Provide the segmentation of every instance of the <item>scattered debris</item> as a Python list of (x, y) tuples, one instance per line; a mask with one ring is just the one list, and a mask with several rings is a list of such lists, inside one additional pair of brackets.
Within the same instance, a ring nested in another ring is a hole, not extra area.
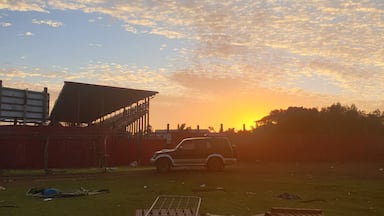
[(311, 209), (293, 208), (280, 208), (274, 207), (269, 211), (264, 214), (266, 216), (322, 216), (322, 210), (320, 209)]
[(299, 201), (302, 203), (306, 203), (317, 202), (327, 202), (327, 200), (320, 198), (316, 198), (312, 199)]
[(224, 188), (220, 187), (210, 188), (212, 187), (202, 187), (198, 188), (192, 189), (193, 192), (208, 192), (221, 191), (225, 192), (226, 190)]
[(137, 167), (138, 166), (138, 162), (136, 161), (134, 161), (130, 163), (130, 166), (133, 167)]
[[(104, 193), (108, 193), (109, 191), (108, 189), (92, 190), (88, 190), (81, 187), (80, 189), (73, 192), (62, 192), (59, 190), (55, 188), (30, 188), (26, 193), (27, 196), (31, 196), (31, 197), (48, 199), (49, 198), (53, 198), (74, 197), (91, 195), (95, 195)], [(46, 200), (44, 201), (48, 201), (50, 200)]]
[(281, 193), (283, 194), (278, 195), (279, 198), (287, 200), (299, 200), (302, 198), (300, 197), (299, 196), (294, 194), (290, 194), (286, 192), (285, 193)]
[(220, 191), (224, 191), (225, 193), (225, 189), (222, 187), (207, 187), (207, 185), (206, 184), (202, 184), (198, 187), (200, 188), (195, 188), (191, 190), (194, 192), (207, 192)]
[(110, 167), (105, 167), (104, 170), (104, 172), (112, 172), (118, 168)]
[(36, 188), (32, 188), (27, 191), (26, 195), (29, 196), (41, 198), (47, 198), (58, 197), (61, 193), (62, 192), (55, 188), (41, 188), (43, 189)]
[(258, 194), (255, 192), (246, 192), (247, 195), (252, 195), (253, 196)]
[(0, 207), (3, 208), (18, 208), (18, 206), (13, 204), (0, 204)]
[(315, 198), (311, 199), (303, 200), (302, 199), (300, 196), (293, 194), (291, 194), (286, 192), (284, 193), (283, 193), (277, 196), (280, 198), (286, 200), (302, 200), (299, 202), (303, 203), (320, 202), (328, 202), (325, 199), (321, 198)]
[(10, 204), (5, 202), (4, 200), (0, 200), (0, 208), (17, 208), (18, 206), (14, 204)]

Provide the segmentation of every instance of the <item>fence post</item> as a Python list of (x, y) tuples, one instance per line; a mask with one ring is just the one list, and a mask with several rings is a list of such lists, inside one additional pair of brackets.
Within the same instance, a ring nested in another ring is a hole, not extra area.
[(49, 137), (47, 134), (44, 146), (44, 168), (45, 174), (49, 174), (50, 172), (48, 166), (49, 155), (48, 151), (49, 143)]

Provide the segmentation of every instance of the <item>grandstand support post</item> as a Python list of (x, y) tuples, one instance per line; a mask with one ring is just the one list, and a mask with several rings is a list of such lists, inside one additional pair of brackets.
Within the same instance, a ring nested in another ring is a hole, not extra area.
[(103, 139), (103, 156), (102, 163), (101, 165), (104, 170), (104, 172), (107, 172), (108, 168), (108, 164), (109, 156), (107, 152), (108, 136), (108, 134), (104, 134)]
[(138, 160), (137, 160), (139, 165), (141, 164), (142, 160), (142, 154), (143, 150), (142, 147), (143, 149), (142, 143), (143, 145), (142, 139), (143, 137), (141, 133), (138, 133), (136, 136), (137, 141), (138, 153)]
[(44, 87), (43, 96), (44, 97), (43, 100), (43, 108), (42, 121), (41, 119), (42, 123), (42, 124), (46, 124), (49, 118), (49, 99), (48, 88), (46, 87)]
[(150, 98), (148, 97), (145, 99), (146, 103), (146, 108), (145, 112), (146, 120), (146, 126), (145, 124), (146, 130), (146, 134), (149, 134), (150, 132), (149, 128), (150, 130), (149, 116), (150, 100)]
[(75, 109), (75, 114), (76, 118), (75, 116), (76, 119), (74, 123), (74, 125), (79, 125), (80, 123), (80, 114), (81, 104), (81, 100), (80, 93), (77, 93), (76, 98), (76, 104), (77, 102)]

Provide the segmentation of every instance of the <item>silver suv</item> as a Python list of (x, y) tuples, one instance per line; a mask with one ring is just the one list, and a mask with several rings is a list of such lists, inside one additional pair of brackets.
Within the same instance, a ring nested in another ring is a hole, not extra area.
[(224, 169), (225, 165), (235, 164), (237, 160), (234, 151), (233, 147), (231, 143), (228, 138), (224, 137), (196, 137), (192, 138), (188, 138), (184, 139), (173, 149), (165, 149), (155, 152), (153, 156), (150, 160), (151, 164), (155, 165), (159, 172), (167, 172), (171, 167), (198, 166), (204, 166), (213, 171), (218, 171)]

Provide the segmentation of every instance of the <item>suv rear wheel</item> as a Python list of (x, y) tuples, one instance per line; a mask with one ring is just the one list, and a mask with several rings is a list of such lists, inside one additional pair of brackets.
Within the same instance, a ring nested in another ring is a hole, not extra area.
[(214, 158), (209, 159), (208, 164), (208, 166), (207, 164), (209, 170), (214, 171), (220, 171), (224, 169), (224, 165), (221, 159), (216, 157)]
[(171, 164), (169, 159), (165, 158), (160, 158), (156, 163), (156, 167), (158, 172), (168, 172), (170, 170)]

